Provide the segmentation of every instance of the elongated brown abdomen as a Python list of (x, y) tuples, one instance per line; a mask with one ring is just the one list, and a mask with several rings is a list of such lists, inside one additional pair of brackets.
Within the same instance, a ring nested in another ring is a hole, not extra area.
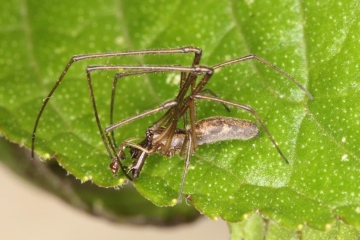
[(250, 121), (227, 117), (211, 117), (198, 121), (195, 126), (197, 139), (197, 144), (201, 145), (213, 143), (221, 141), (232, 140), (245, 140), (250, 139), (258, 135), (259, 130), (256, 124)]

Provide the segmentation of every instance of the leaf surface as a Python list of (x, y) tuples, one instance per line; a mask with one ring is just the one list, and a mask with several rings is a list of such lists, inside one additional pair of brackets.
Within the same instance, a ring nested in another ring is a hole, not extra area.
[[(252, 60), (226, 67), (216, 72), (207, 87), (222, 98), (251, 106), (260, 116), (290, 162), (285, 164), (263, 130), (258, 137), (247, 141), (228, 141), (200, 147), (192, 156), (184, 193), (199, 211), (212, 218), (221, 217), (230, 222), (240, 221), (244, 215), (257, 210), (279, 223), (294, 228), (304, 224), (323, 231), (339, 217), (350, 225), (360, 226), (360, 190), (359, 185), (360, 153), (357, 144), (360, 140), (359, 99), (359, 4), (353, 0), (345, 4), (333, 3), (279, 1), (266, 3), (257, 1), (206, 1), (176, 1), (169, 3), (134, 1), (114, 1), (105, 4), (99, 1), (62, 1), (57, 4), (28, 2), (11, 0), (3, 4), (1, 18), (1, 44), (0, 129), (5, 137), (29, 148), (35, 119), (42, 103), (72, 55), (83, 53), (165, 48), (193, 45), (204, 49), (201, 64), (209, 66), (252, 53), (259, 55), (292, 75), (315, 96), (312, 102), (296, 85), (272, 69)], [(191, 65), (192, 55), (164, 55), (90, 60), (73, 64), (43, 113), (36, 136), (36, 152), (45, 159), (54, 156), (66, 170), (82, 181), (90, 180), (100, 186), (118, 186), (125, 182), (124, 176), (113, 177), (108, 167), (110, 162), (101, 140), (93, 114), (85, 72), (86, 65)], [(158, 106), (175, 97), (178, 91), (177, 73), (158, 73), (125, 78), (118, 83), (114, 119), (121, 120)], [(178, 155), (170, 159), (153, 153), (148, 159), (139, 178), (134, 183), (139, 192), (156, 204), (162, 206), (173, 205), (178, 194), (184, 163)], [(112, 80), (117, 71), (102, 71), (93, 74), (93, 85), (102, 128), (109, 125), (109, 109)], [(197, 109), (199, 119), (211, 116), (229, 116), (256, 121), (250, 113), (234, 108), (228, 114), (220, 104), (198, 100)], [(133, 137), (144, 137), (144, 132), (163, 112), (153, 115), (117, 129), (115, 135), (118, 143)]]

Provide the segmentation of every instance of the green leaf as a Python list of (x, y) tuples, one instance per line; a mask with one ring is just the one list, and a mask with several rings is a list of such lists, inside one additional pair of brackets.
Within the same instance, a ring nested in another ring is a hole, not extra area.
[(323, 239), (325, 240), (330, 239), (358, 239), (358, 230), (354, 227), (346, 224), (339, 220), (334, 223), (334, 225), (325, 232), (317, 230), (307, 227), (302, 227), (299, 229), (295, 229), (287, 228), (271, 220), (267, 219), (263, 217), (259, 214), (256, 213), (246, 217), (244, 221), (236, 223), (229, 223), (229, 227), (231, 232), (231, 239), (234, 240), (240, 239), (255, 240), (267, 239), (271, 240), (304, 239), (314, 239), (318, 240)]
[[(34, 123), (42, 102), (72, 56), (83, 53), (166, 48), (193, 45), (204, 49), (201, 64), (209, 66), (252, 53), (259, 55), (294, 76), (315, 96), (312, 102), (305, 94), (285, 77), (260, 63), (252, 61), (236, 64), (217, 71), (206, 87), (224, 99), (249, 105), (258, 113), (290, 162), (285, 164), (262, 129), (259, 137), (246, 141), (228, 141), (200, 147), (192, 156), (184, 191), (189, 200), (199, 211), (212, 218), (221, 217), (230, 222), (238, 222), (256, 209), (275, 222), (294, 229), (301, 229), (303, 225), (323, 231), (336, 224), (336, 217), (355, 227), (360, 227), (360, 191), (359, 184), (360, 154), (357, 144), (360, 140), (359, 103), (359, 40), (359, 4), (355, 1), (330, 3), (281, 1), (235, 1), (231, 2), (211, 1), (177, 1), (168, 3), (137, 1), (117, 1), (104, 3), (99, 1), (65, 1), (39, 4), (12, 0), (3, 4), (0, 25), (2, 29), (1, 45), (0, 128), (5, 137), (29, 148)], [(124, 183), (124, 176), (113, 177), (108, 167), (110, 160), (103, 145), (94, 119), (85, 72), (86, 65), (125, 64), (191, 65), (192, 55), (171, 55), (167, 56), (144, 56), (91, 60), (73, 64), (59, 87), (51, 98), (41, 118), (36, 137), (36, 152), (45, 159), (54, 155), (64, 169), (83, 181), (90, 180), (100, 186), (117, 186)], [(156, 107), (177, 95), (176, 73), (143, 75), (121, 79), (117, 90), (115, 116), (118, 121)], [(134, 182), (139, 192), (154, 203), (163, 206), (173, 205), (178, 194), (184, 163), (179, 156), (169, 158), (154, 154), (148, 158), (139, 178)], [(92, 75), (96, 100), (103, 129), (109, 123), (109, 109), (112, 79), (116, 72), (102, 71)], [(115, 130), (117, 143), (133, 137), (143, 138), (146, 128), (164, 113), (158, 113)], [(228, 114), (220, 104), (198, 101), (198, 119), (210, 116), (230, 116), (256, 121), (251, 114), (234, 108)]]

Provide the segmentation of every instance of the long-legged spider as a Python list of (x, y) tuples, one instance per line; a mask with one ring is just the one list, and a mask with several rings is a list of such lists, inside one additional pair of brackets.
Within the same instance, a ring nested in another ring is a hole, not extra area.
[[(137, 178), (139, 175), (145, 161), (148, 156), (155, 152), (171, 158), (178, 151), (182, 157), (186, 152), (185, 164), (178, 197), (177, 202), (180, 204), (185, 180), (190, 162), (191, 150), (193, 140), (189, 126), (185, 129), (180, 129), (176, 128), (168, 150), (164, 149), (167, 139), (155, 144), (154, 141), (162, 134), (165, 129), (166, 128), (154, 126), (147, 129), (145, 139), (141, 142), (137, 144), (132, 143), (139, 138), (130, 139), (122, 143), (119, 149), (118, 158), (125, 159), (125, 148), (130, 148), (131, 157), (134, 159), (133, 163), (129, 171), (131, 171), (133, 178)], [(251, 121), (234, 118), (224, 117), (209, 117), (201, 120), (195, 123), (195, 133), (197, 145), (204, 145), (222, 141), (233, 140), (247, 140), (256, 137), (259, 132), (257, 125)], [(115, 176), (116, 175), (121, 164), (116, 157), (114, 158), (110, 166)]]
[[(126, 56), (164, 54), (193, 53), (194, 57), (191, 66), (176, 66), (168, 65), (164, 66), (154, 65), (141, 65), (137, 66), (129, 65), (108, 65), (88, 66), (86, 69), (87, 80), (94, 114), (99, 131), (107, 151), (112, 160), (111, 165), (111, 169), (115, 175), (120, 167), (126, 177), (131, 180), (139, 175), (143, 164), (149, 154), (157, 152), (165, 156), (171, 156), (174, 152), (174, 146), (173, 141), (180, 140), (184, 135), (184, 140), (180, 141), (181, 149), (180, 153), (182, 154), (186, 152), (187, 158), (179, 195), (180, 197), (184, 182), (190, 155), (197, 150), (197, 146), (203, 144), (196, 134), (200, 131), (197, 127), (196, 106), (196, 100), (207, 100), (221, 103), (226, 106), (234, 106), (249, 112), (256, 118), (283, 159), (288, 162), (264, 123), (254, 109), (246, 105), (221, 99), (205, 87), (216, 69), (229, 65), (250, 60), (255, 60), (264, 64), (285, 76), (298, 86), (302, 90), (312, 99), (312, 95), (293, 77), (269, 62), (253, 54), (231, 60), (209, 67), (199, 65), (202, 53), (201, 48), (191, 47), (157, 50), (148, 50), (95, 54), (76, 55), (72, 57), (44, 101), (41, 107), (35, 122), (32, 137), (32, 156), (34, 156), (35, 140), (37, 127), (43, 112), (49, 100), (74, 62), (90, 59)], [(113, 124), (113, 117), (114, 101), (117, 83), (120, 78), (132, 75), (150, 74), (160, 72), (179, 72), (181, 75), (180, 88), (178, 93), (174, 100), (166, 102), (160, 106), (137, 115)], [(167, 110), (165, 114), (148, 129), (156, 132), (155, 137), (150, 138), (146, 136), (144, 141), (139, 144), (134, 144), (130, 140), (121, 145), (119, 152), (116, 149), (116, 144), (113, 136), (109, 136), (115, 129), (123, 125), (138, 119), (160, 111)], [(110, 125), (103, 130), (99, 117), (92, 84), (91, 73), (95, 71), (105, 71), (122, 71), (116, 74), (114, 78), (111, 98), (110, 115)], [(129, 146), (134, 162), (130, 169), (132, 176), (128, 174), (129, 170), (121, 164), (121, 160), (125, 157), (124, 148)], [(178, 128), (179, 119), (184, 119), (184, 129)], [(212, 136), (211, 132), (206, 135)], [(188, 122), (189, 126), (185, 128)]]

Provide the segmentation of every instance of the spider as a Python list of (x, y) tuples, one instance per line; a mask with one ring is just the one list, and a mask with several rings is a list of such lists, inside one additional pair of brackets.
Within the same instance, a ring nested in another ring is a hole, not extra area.
[[(105, 65), (87, 66), (86, 71), (87, 81), (95, 119), (106, 150), (112, 160), (110, 166), (115, 176), (120, 168), (128, 179), (132, 180), (139, 176), (143, 163), (149, 155), (156, 152), (170, 158), (177, 150), (182, 154), (186, 153), (186, 164), (181, 185), (180, 197), (191, 154), (197, 150), (198, 145), (206, 144), (197, 135), (202, 127), (197, 121), (196, 112), (196, 100), (206, 100), (221, 103), (226, 107), (233, 106), (247, 111), (255, 117), (284, 161), (289, 163), (270, 133), (265, 124), (254, 110), (249, 106), (235, 102), (224, 100), (205, 87), (213, 75), (215, 70), (233, 64), (251, 60), (255, 60), (273, 69), (288, 78), (294, 83), (312, 99), (313, 97), (294, 77), (264, 59), (252, 54), (221, 63), (210, 67), (199, 65), (202, 53), (202, 49), (191, 46), (185, 47), (168, 49), (119, 52), (77, 55), (72, 57), (55, 83), (42, 105), (36, 119), (32, 135), (32, 158), (34, 154), (36, 133), (41, 116), (49, 100), (63, 80), (69, 69), (75, 62), (89, 59), (110, 58), (125, 56), (144, 55), (189, 54), (194, 54), (191, 66), (159, 65)], [(181, 77), (179, 91), (174, 100), (168, 101), (157, 107), (113, 124), (114, 101), (117, 83), (120, 78), (133, 75), (150, 74), (151, 73), (179, 72)], [(96, 71), (117, 71), (114, 77), (112, 89), (110, 109), (110, 125), (103, 130), (99, 117), (96, 102), (93, 90), (91, 74)], [(130, 122), (163, 110), (167, 110), (164, 115), (147, 129), (147, 133), (144, 140), (138, 144), (134, 144), (132, 140), (124, 141), (118, 152), (113, 132), (114, 130)], [(134, 162), (129, 171), (121, 162), (125, 157), (124, 150), (128, 146)], [(174, 141), (178, 141), (181, 150), (175, 149)], [(180, 118), (184, 123), (184, 128), (178, 128)], [(210, 132), (205, 132), (203, 136), (215, 136)], [(230, 136), (222, 140), (232, 139)], [(211, 122), (206, 118), (205, 123)]]
[[(155, 152), (171, 158), (178, 151), (182, 157), (186, 152), (185, 164), (178, 197), (177, 202), (180, 204), (186, 176), (190, 162), (192, 141), (193, 142), (190, 126), (185, 129), (176, 128), (172, 137), (169, 149), (165, 150), (164, 147), (168, 140), (164, 138), (164, 141), (155, 143), (155, 141), (163, 132), (166, 128), (162, 127), (153, 126), (147, 129), (145, 139), (136, 145), (132, 142), (138, 138), (129, 139), (121, 144), (117, 157), (115, 157), (110, 165), (114, 175), (117, 175), (118, 170), (122, 166), (119, 160), (125, 159), (125, 148), (130, 147), (131, 158), (134, 159), (132, 166), (128, 170), (132, 172), (133, 179), (138, 177), (146, 159), (150, 155)], [(234, 118), (224, 117), (209, 117), (201, 120), (195, 123), (195, 133), (197, 145), (201, 145), (210, 144), (222, 141), (233, 140), (247, 140), (256, 137), (259, 132), (257, 125), (251, 121)]]

